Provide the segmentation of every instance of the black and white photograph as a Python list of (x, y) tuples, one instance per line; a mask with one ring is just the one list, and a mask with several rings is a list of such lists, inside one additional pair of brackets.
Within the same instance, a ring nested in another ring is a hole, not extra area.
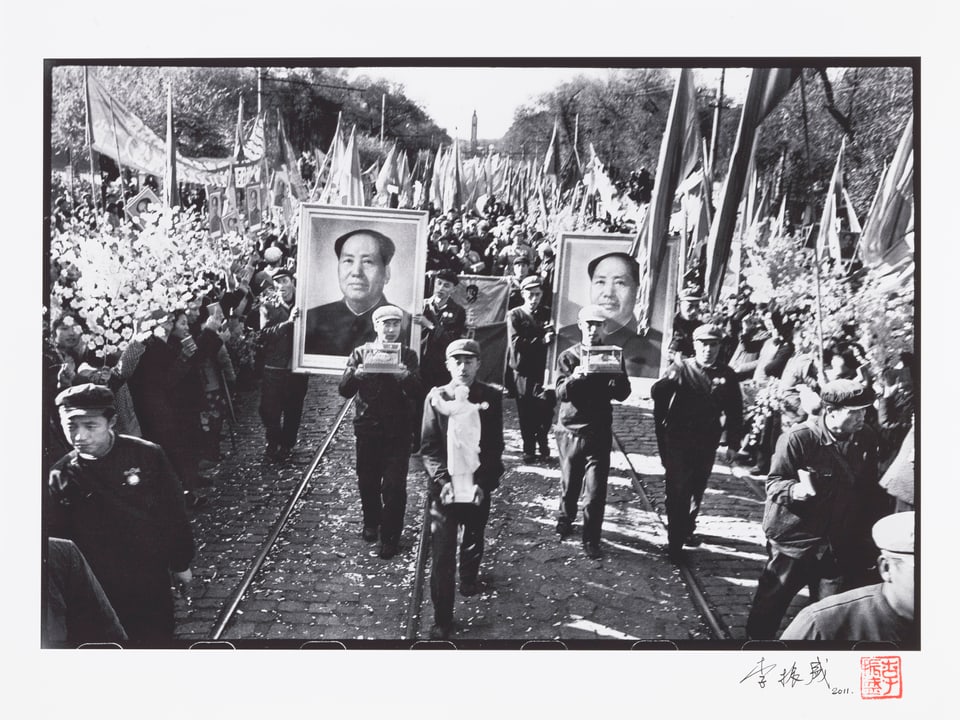
[(377, 338), (372, 315), (381, 306), (394, 305), (403, 311), (399, 336), (407, 347), (418, 347), (420, 327), (412, 322), (412, 317), (420, 312), (423, 303), (421, 280), (426, 260), (427, 214), (421, 211), (305, 205), (301, 207), (301, 238), (297, 258), (299, 281), (297, 302), (303, 317), (295, 329), (296, 369), (341, 374), (348, 356), (358, 347)]
[[(907, 662), (920, 643), (921, 511), (915, 458), (919, 445), (919, 173), (919, 58), (835, 57), (537, 59), (331, 60), (45, 61), (48, 97), (42, 365), (41, 520), (28, 539), (37, 546), (37, 647), (45, 651), (98, 642), (145, 650), (208, 647), (279, 650), (343, 648), (348, 663), (368, 651), (437, 648), (477, 651), (564, 650), (576, 659), (665, 655), (680, 665), (710, 650), (744, 655), (728, 672), (732, 692), (773, 684), (797, 657), (794, 679), (811, 693), (848, 688), (857, 699), (898, 697), (892, 667), (860, 666), (862, 642)], [(118, 209), (150, 194), (152, 209), (134, 224)], [(231, 174), (241, 161), (266, 173), (254, 186)], [(829, 688), (823, 666), (806, 661), (810, 651), (830, 653)], [(224, 201), (223, 188), (237, 188), (241, 207)], [(93, 77), (100, 101), (85, 100)]]

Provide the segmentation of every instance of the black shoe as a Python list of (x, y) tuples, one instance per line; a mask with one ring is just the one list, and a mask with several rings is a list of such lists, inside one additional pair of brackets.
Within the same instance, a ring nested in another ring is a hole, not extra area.
[(364, 527), (362, 531), (362, 536), (363, 540), (369, 543), (376, 542), (378, 537), (378, 528), (374, 526), (375, 527)]
[(277, 459), (277, 455), (281, 447), (276, 443), (268, 442), (266, 446), (263, 454), (265, 458), (272, 460)]
[(541, 459), (549, 459), (551, 456), (550, 450), (548, 445), (542, 444), (539, 448), (539, 455)]
[(391, 559), (398, 553), (398, 547), (397, 543), (383, 542), (381, 545), (379, 552), (379, 557), (382, 559)]
[(556, 530), (557, 534), (559, 535), (561, 540), (564, 540), (573, 534), (573, 526), (568, 520), (562, 519), (557, 521)]
[(460, 594), (465, 597), (469, 597), (478, 594), (480, 590), (478, 582), (475, 580), (465, 580), (460, 582), (459, 590)]
[(432, 640), (444, 640), (449, 639), (451, 633), (451, 629), (449, 625), (443, 625), (435, 623), (431, 628), (429, 632), (429, 638)]
[(192, 509), (197, 509), (203, 507), (208, 504), (209, 500), (206, 496), (196, 494), (191, 491), (184, 491), (184, 503), (187, 508)]
[(769, 472), (769, 468), (765, 468), (759, 465), (756, 465), (748, 469), (748, 474), (755, 476), (766, 476)]
[(686, 554), (682, 547), (670, 547), (668, 550), (668, 557), (672, 563), (679, 565), (686, 564)]
[(536, 455), (532, 453), (526, 453), (526, 451), (523, 455), (523, 463), (532, 463), (536, 461)]
[(584, 551), (588, 558), (593, 559), (598, 559), (603, 556), (603, 552), (599, 542), (585, 541), (583, 544)]
[(684, 542), (684, 546), (689, 547), (701, 547), (703, 540), (700, 536), (695, 534), (691, 534)]

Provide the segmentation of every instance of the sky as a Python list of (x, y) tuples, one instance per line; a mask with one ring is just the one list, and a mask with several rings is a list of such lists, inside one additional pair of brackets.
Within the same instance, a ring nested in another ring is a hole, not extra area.
[[(611, 68), (582, 68), (532, 67), (528, 68), (438, 67), (364, 67), (351, 70), (350, 78), (367, 75), (403, 84), (407, 96), (420, 104), (432, 118), (452, 136), (470, 138), (472, 113), (476, 109), (478, 118), (478, 138), (494, 140), (501, 137), (511, 125), (515, 109), (562, 83), (579, 75), (600, 79), (608, 77)], [(740, 101), (745, 93), (750, 71), (742, 68), (728, 68), (724, 88), (725, 95)], [(718, 86), (720, 69), (695, 70), (696, 85)]]

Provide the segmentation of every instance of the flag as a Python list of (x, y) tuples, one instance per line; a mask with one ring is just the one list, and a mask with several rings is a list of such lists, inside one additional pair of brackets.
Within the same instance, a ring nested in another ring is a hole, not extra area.
[(238, 162), (243, 162), (245, 158), (243, 143), (243, 98), (241, 94), (239, 98), (238, 112), (235, 130), (235, 136), (233, 156), (234, 160)]
[[(383, 165), (376, 177), (375, 187), (380, 199), (385, 200), (389, 199), (389, 195), (393, 193), (399, 193), (399, 180), (396, 155), (397, 146), (395, 141), (389, 149)], [(386, 205), (386, 201), (382, 204)]]
[(336, 129), (327, 154), (330, 163), (324, 187), (319, 197), (319, 201), (323, 203), (330, 203), (336, 195), (337, 190), (336, 185), (344, 159), (346, 149), (341, 128), (342, 113), (339, 113)]
[(172, 86), (168, 86), (167, 101), (167, 136), (166, 141), (167, 161), (165, 165), (164, 182), (164, 202), (169, 207), (180, 205), (176, 168), (176, 139), (174, 134)]
[(826, 255), (832, 258), (837, 262), (841, 262), (841, 253), (839, 232), (840, 226), (838, 215), (839, 201), (842, 195), (843, 169), (843, 158), (845, 147), (845, 138), (844, 136), (836, 161), (828, 188), (821, 217), (816, 244), (817, 260), (821, 259)]
[(657, 170), (650, 202), (633, 249), (633, 254), (639, 258), (641, 250), (645, 251), (645, 268), (641, 306), (648, 321), (651, 316), (659, 286), (659, 275), (665, 254), (666, 242), (673, 202), (678, 184), (694, 170), (700, 157), (702, 143), (696, 104), (696, 94), (691, 69), (684, 68), (677, 79), (660, 148)]
[(544, 161), (542, 171), (544, 182), (551, 181), (553, 188), (559, 187), (559, 179), (562, 168), (560, 158), (560, 154), (558, 132), (558, 120), (555, 119), (552, 133)]
[[(168, 160), (168, 150), (165, 141), (122, 103), (112, 96), (89, 69), (85, 67), (85, 99), (89, 140), (88, 145), (93, 150), (110, 158), (127, 168), (163, 178)], [(179, 181), (205, 185), (224, 186), (232, 163), (231, 159), (187, 158), (177, 154), (177, 172)]]
[(911, 115), (905, 127), (893, 158), (882, 179), (877, 197), (863, 224), (860, 246), (864, 265), (891, 274), (913, 262), (913, 249), (908, 240), (908, 229), (912, 230), (912, 218), (914, 210), (913, 161), (913, 115)]
[(297, 200), (303, 200), (307, 198), (307, 192), (298, 168), (297, 157), (286, 135), (282, 118), (278, 112), (278, 123), (280, 143), (283, 156), (283, 163), (286, 167), (288, 173), (293, 195)]
[(254, 121), (254, 125), (244, 143), (244, 154), (247, 161), (257, 161), (264, 156), (265, 141), (264, 128), (264, 118), (262, 113), (258, 113)]
[(710, 301), (715, 303), (718, 298), (735, 228), (737, 213), (743, 191), (750, 158), (753, 153), (758, 127), (787, 93), (800, 75), (800, 69), (780, 68), (757, 68), (752, 71), (727, 175), (723, 187), (708, 241), (707, 260), (707, 289)]
[(771, 237), (782, 237), (785, 231), (786, 214), (787, 196), (784, 192), (781, 202), (781, 205), (775, 221), (771, 229)]
[(366, 205), (362, 179), (358, 148), (356, 144), (354, 127), (351, 132), (344, 154), (344, 159), (338, 174), (336, 196), (331, 199), (332, 203), (341, 205), (362, 206)]
[(399, 155), (398, 174), (398, 182), (400, 190), (399, 194), (398, 203), (398, 208), (409, 208), (413, 207), (413, 189), (412, 176), (406, 151), (401, 151)]

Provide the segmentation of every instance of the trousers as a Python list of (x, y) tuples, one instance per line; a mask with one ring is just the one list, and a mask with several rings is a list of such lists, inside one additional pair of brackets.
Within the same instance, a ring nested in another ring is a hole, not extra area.
[(407, 498), (407, 479), (410, 450), (410, 440), (408, 435), (389, 436), (383, 433), (356, 435), (356, 466), (364, 527), (380, 527), (380, 539), (386, 543), (397, 543), (402, 531)]
[(308, 386), (308, 375), (304, 374), (294, 373), (289, 370), (265, 367), (262, 374), (259, 413), (266, 431), (266, 441), (290, 449), (295, 445), (300, 425), (304, 401)]
[(556, 435), (562, 479), (562, 494), (559, 506), (558, 519), (573, 523), (578, 515), (578, 507), (583, 507), (583, 526), (582, 537), (584, 542), (599, 542), (605, 509), (612, 442), (612, 433), (608, 430), (601, 434), (588, 436), (581, 436), (564, 429), (558, 429)]
[(668, 521), (668, 542), (671, 549), (679, 550), (687, 538), (694, 532), (703, 496), (713, 467), (718, 441), (712, 438), (685, 438), (681, 441), (668, 436), (661, 445), (661, 458), (665, 471), (665, 503)]
[(463, 527), (463, 534), (459, 544), (459, 576), (461, 581), (476, 581), (484, 548), (484, 533), (490, 511), (490, 494), (486, 492), (483, 501), (478, 505), (459, 503), (444, 505), (436, 498), (431, 500), (430, 512), (431, 520), (431, 573), (430, 584), (435, 620), (438, 625), (448, 625), (452, 622), (455, 593), (455, 585), (457, 565), (457, 538), (459, 527)]
[(762, 572), (747, 621), (746, 630), (748, 638), (760, 640), (774, 639), (778, 633), (780, 625), (793, 599), (803, 586), (809, 587), (812, 602), (838, 593), (846, 589), (833, 553), (829, 549), (819, 557), (815, 552), (798, 558), (786, 555), (772, 543), (767, 542), (768, 559)]

